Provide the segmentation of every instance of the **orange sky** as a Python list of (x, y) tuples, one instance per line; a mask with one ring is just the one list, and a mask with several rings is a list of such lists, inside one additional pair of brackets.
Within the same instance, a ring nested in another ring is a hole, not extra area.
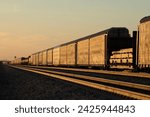
[(130, 32), (137, 29), (137, 26), (141, 18), (149, 14), (150, 8), (149, 6), (150, 2), (149, 0), (144, 0), (144, 2), (140, 0), (127, 0), (123, 1), (119, 0), (112, 1), (112, 0), (56, 0), (43, 0), (45, 1), (39, 0), (4, 0), (0, 2), (0, 60), (5, 59), (12, 60), (14, 56), (20, 57), (27, 56), (40, 50), (46, 49), (81, 37), (115, 26), (124, 26), (130, 29)]

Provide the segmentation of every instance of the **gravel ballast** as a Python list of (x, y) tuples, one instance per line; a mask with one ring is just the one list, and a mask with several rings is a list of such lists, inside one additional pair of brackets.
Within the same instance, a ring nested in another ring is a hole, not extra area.
[(87, 87), (72, 83), (64, 81), (49, 77), (33, 73), (17, 69), (11, 67), (7, 65), (0, 65), (0, 99), (3, 100), (95, 100), (114, 99), (126, 99), (125, 97), (103, 91), (98, 90)]

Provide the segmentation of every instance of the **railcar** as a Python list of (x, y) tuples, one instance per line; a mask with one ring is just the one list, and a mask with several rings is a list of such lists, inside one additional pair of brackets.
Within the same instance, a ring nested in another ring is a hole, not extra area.
[(131, 47), (131, 42), (129, 32), (127, 28), (121, 27), (114, 27), (97, 33), (80, 39), (77, 42), (77, 65), (80, 66), (101, 67), (105, 68), (110, 67), (110, 61), (109, 61), (112, 51), (113, 51), (125, 48)]
[(21, 57), (20, 61), (21, 63), (21, 65), (28, 65), (29, 64), (29, 60), (30, 56), (28, 57)]
[(47, 50), (43, 50), (43, 51), (38, 52), (31, 55), (31, 58), (32, 62), (31, 60), (31, 65), (47, 65)]
[[(77, 40), (73, 40), (73, 41), (60, 45), (59, 46), (60, 50), (59, 48), (59, 56), (60, 54), (59, 63), (60, 61), (59, 66), (73, 66), (71, 67), (78, 65), (76, 64), (77, 58)], [(53, 56), (55, 56), (54, 53), (53, 51)]]
[(138, 34), (136, 42), (137, 42), (136, 45), (136, 64), (138, 68), (143, 69), (150, 69), (150, 16), (149, 16), (142, 18), (140, 21), (140, 23), (138, 27)]
[(12, 60), (10, 64), (19, 65), (28, 65), (29, 64), (29, 60), (30, 56), (28, 57), (15, 58), (13, 61)]
[(111, 53), (111, 51), (116, 50), (123, 48), (130, 47), (130, 38), (128, 29), (121, 27), (114, 27), (88, 36), (78, 39), (68, 43), (63, 44), (53, 48), (53, 65), (56, 66), (82, 66), (91, 67), (95, 66), (100, 67), (98, 66), (105, 67), (109, 67), (109, 60)]

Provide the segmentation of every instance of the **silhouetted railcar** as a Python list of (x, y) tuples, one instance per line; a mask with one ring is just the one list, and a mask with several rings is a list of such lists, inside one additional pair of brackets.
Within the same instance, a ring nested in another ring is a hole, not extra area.
[(136, 64), (138, 68), (150, 68), (150, 16), (146, 17), (145, 17), (140, 20), (140, 23), (138, 27), (138, 34), (136, 42), (137, 42), (136, 45)]
[(20, 61), (21, 63), (21, 65), (28, 65), (29, 64), (29, 60), (30, 56), (28, 57), (21, 57)]
[(29, 60), (30, 56), (28, 57), (26, 57), (16, 58), (10, 62), (10, 64), (19, 65), (28, 65), (29, 64)]

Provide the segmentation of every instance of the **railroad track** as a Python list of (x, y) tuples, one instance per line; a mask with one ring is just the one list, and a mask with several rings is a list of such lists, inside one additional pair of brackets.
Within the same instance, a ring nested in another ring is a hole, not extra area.
[(100, 77), (106, 79), (121, 81), (135, 83), (139, 84), (150, 85), (150, 74), (144, 73), (138, 73), (122, 72), (111, 71), (101, 70), (86, 69), (76, 68), (69, 68), (59, 67), (55, 67), (39, 66), (35, 66), (23, 65), (26, 67), (35, 68), (48, 70), (53, 71), (63, 72), (67, 73), (71, 73), (83, 75), (89, 76)]
[(48, 69), (54, 69), (61, 70), (76, 71), (84, 72), (95, 73), (100, 73), (114, 75), (118, 75), (119, 74), (121, 76), (128, 76), (135, 77), (144, 78), (148, 78), (149, 79), (150, 78), (150, 74), (146, 73), (137, 73), (139, 74), (135, 73), (124, 72), (120, 72), (114, 71), (116, 72), (112, 71), (101, 70), (87, 69), (81, 69), (77, 68), (79, 69), (73, 68), (60, 67), (56, 67), (52, 66), (54, 67), (40, 66), (36, 66), (22, 65), (26, 67), (38, 68), (42, 68), (43, 70), (43, 68)]
[(49, 70), (40, 68), (33, 67), (21, 66), (10, 66), (19, 69), (20, 69), (36, 73), (48, 76), (59, 79), (75, 83), (86, 86), (101, 90), (107, 91), (113, 93), (114, 93), (125, 96), (130, 98), (137, 99), (142, 99), (146, 100), (150, 99), (150, 87), (149, 85), (145, 85), (141, 84), (127, 82), (114, 80), (107, 79), (95, 77), (83, 75), (77, 74), (54, 71)]

